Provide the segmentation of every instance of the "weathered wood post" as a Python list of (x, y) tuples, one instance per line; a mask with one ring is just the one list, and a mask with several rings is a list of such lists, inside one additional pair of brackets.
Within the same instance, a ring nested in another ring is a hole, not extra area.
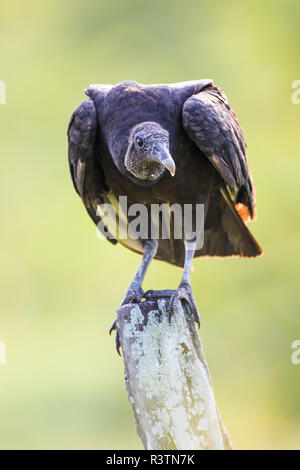
[(179, 301), (171, 321), (166, 310), (167, 297), (156, 300), (146, 300), (140, 303), (130, 304), (120, 307), (117, 313), (117, 325), (119, 333), (125, 369), (125, 378), (128, 394), (133, 410), (138, 434), (146, 450), (232, 449), (231, 443), (216, 406), (209, 372), (196, 326)]

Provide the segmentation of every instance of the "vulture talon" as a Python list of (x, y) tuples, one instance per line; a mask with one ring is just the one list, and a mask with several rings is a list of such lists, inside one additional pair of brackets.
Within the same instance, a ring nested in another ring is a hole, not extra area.
[(111, 336), (112, 333), (115, 329), (117, 332), (117, 320), (115, 320), (111, 326), (109, 330), (109, 335)]
[(111, 326), (109, 330), (109, 334), (111, 337), (111, 335), (114, 330), (116, 331), (115, 340), (115, 346), (118, 354), (121, 356), (121, 350), (120, 352), (121, 346), (120, 339), (118, 330), (117, 325), (117, 320), (115, 320)]
[(119, 356), (121, 357), (121, 345), (120, 341), (119, 334), (118, 330), (116, 330), (115, 343), (116, 349)]

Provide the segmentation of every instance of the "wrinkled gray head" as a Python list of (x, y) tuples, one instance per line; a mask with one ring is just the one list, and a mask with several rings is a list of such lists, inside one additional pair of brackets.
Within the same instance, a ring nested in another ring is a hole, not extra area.
[(157, 123), (153, 122), (143, 122), (133, 127), (130, 133), (128, 147), (125, 158), (125, 166), (128, 171), (137, 178), (143, 180), (155, 180), (161, 176), (166, 169), (174, 176), (175, 172), (175, 164), (169, 152), (169, 133)]

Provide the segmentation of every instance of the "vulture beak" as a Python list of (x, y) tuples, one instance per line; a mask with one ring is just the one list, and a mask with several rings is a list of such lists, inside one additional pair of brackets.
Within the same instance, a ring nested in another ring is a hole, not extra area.
[(165, 145), (159, 145), (158, 148), (158, 159), (159, 161), (170, 173), (173, 177), (175, 174), (176, 168), (175, 163), (168, 150)]

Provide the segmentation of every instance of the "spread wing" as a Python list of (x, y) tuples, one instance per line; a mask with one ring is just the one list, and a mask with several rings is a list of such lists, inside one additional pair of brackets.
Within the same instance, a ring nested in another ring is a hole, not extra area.
[(103, 171), (100, 164), (100, 145), (98, 141), (99, 133), (96, 108), (93, 100), (89, 98), (82, 103), (74, 112), (70, 120), (68, 130), (68, 152), (71, 175), (75, 189), (82, 199), (85, 206), (89, 214), (103, 234), (113, 243), (118, 243), (115, 239), (104, 226), (100, 222), (101, 218), (97, 208), (106, 201), (107, 189), (105, 183)]
[(249, 213), (254, 219), (255, 211), (255, 192), (251, 177), (246, 155), (246, 145), (243, 133), (234, 112), (231, 108), (224, 93), (217, 87), (213, 84), (210, 84), (200, 92), (187, 99), (183, 107), (183, 126), (189, 137), (198, 147), (211, 162), (231, 189), (236, 204), (241, 204), (243, 207), (235, 206), (244, 220), (248, 219)]

